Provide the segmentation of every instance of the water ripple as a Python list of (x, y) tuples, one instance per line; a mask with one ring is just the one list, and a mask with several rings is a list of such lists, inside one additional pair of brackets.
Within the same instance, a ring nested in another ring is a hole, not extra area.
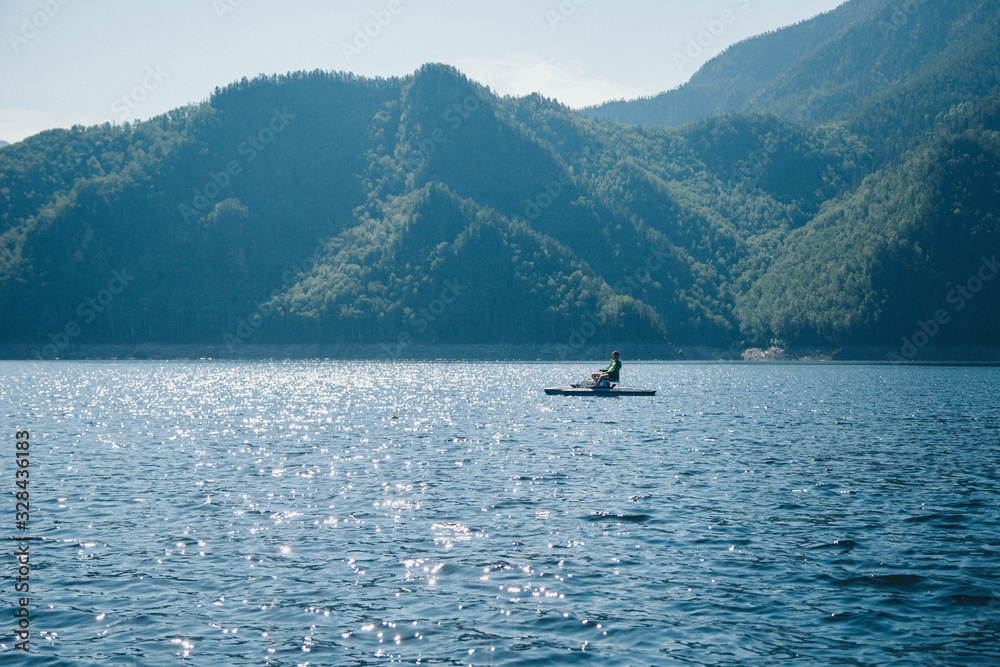
[(40, 664), (304, 664), (371, 665), (389, 662), (456, 664), (995, 664), (1000, 654), (1000, 523), (998, 369), (947, 367), (629, 364), (629, 382), (659, 389), (657, 397), (598, 402), (544, 396), (539, 389), (583, 375), (587, 368), (576, 364), (203, 362), (0, 362), (0, 409), (32, 433), (33, 596), (38, 602), (33, 641)]

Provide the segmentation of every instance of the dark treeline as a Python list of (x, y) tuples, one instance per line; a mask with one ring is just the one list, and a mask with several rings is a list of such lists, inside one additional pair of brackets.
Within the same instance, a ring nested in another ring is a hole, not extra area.
[[(216, 91), (209, 100), (138, 124), (53, 130), (0, 149), (0, 342), (59, 347), (77, 342), (164, 343), (565, 343), (582, 346), (609, 341), (686, 344), (897, 344), (918, 332), (938, 344), (1000, 345), (994, 318), (1000, 304), (1000, 280), (995, 282), (1000, 186), (1000, 106), (996, 11), (987, 2), (909, 3), (901, 20), (889, 2), (853, 0), (831, 14), (733, 47), (691, 81), (714, 106), (691, 106), (687, 125), (628, 126), (587, 119), (543, 97), (500, 98), (448, 67), (430, 64), (408, 78), (374, 79), (317, 71), (244, 80)], [(748, 55), (738, 88), (713, 89), (740, 55)]]

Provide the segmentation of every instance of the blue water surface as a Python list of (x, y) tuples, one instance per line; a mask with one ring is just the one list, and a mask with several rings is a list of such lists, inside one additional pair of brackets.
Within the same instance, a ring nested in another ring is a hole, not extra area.
[[(602, 399), (544, 396), (542, 387), (565, 384), (600, 364), (265, 362), (38, 362), (0, 362), (2, 533), (14, 536), (14, 431), (31, 431), (31, 664), (174, 665), (588, 664), (599, 665), (1000, 665), (1000, 421), (998, 368), (815, 364), (625, 364), (626, 383), (658, 389), (658, 396)], [(24, 658), (12, 648), (15, 563), (8, 555), (0, 573), (0, 658)]]

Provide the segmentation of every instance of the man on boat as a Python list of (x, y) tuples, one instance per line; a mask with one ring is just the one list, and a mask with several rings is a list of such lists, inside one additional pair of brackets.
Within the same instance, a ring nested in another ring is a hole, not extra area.
[(620, 360), (618, 351), (613, 351), (612, 360), (608, 367), (591, 375), (592, 379), (595, 385), (599, 385), (603, 382), (619, 382), (619, 378), (620, 370), (622, 365)]

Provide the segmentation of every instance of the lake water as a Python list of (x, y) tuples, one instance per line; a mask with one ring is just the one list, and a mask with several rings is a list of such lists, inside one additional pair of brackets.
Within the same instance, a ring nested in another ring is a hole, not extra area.
[[(4, 533), (14, 536), (14, 431), (31, 430), (31, 661), (24, 664), (171, 665), (591, 664), (596, 665), (908, 665), (1000, 663), (1000, 368), (861, 365), (627, 364), (625, 381), (659, 390), (655, 398), (546, 397), (540, 389), (576, 379), (596, 364), (281, 362), (122, 362), (0, 362), (0, 404), (5, 426), (0, 462)], [(5, 665), (13, 657), (14, 560), (4, 556), (0, 637)]]

